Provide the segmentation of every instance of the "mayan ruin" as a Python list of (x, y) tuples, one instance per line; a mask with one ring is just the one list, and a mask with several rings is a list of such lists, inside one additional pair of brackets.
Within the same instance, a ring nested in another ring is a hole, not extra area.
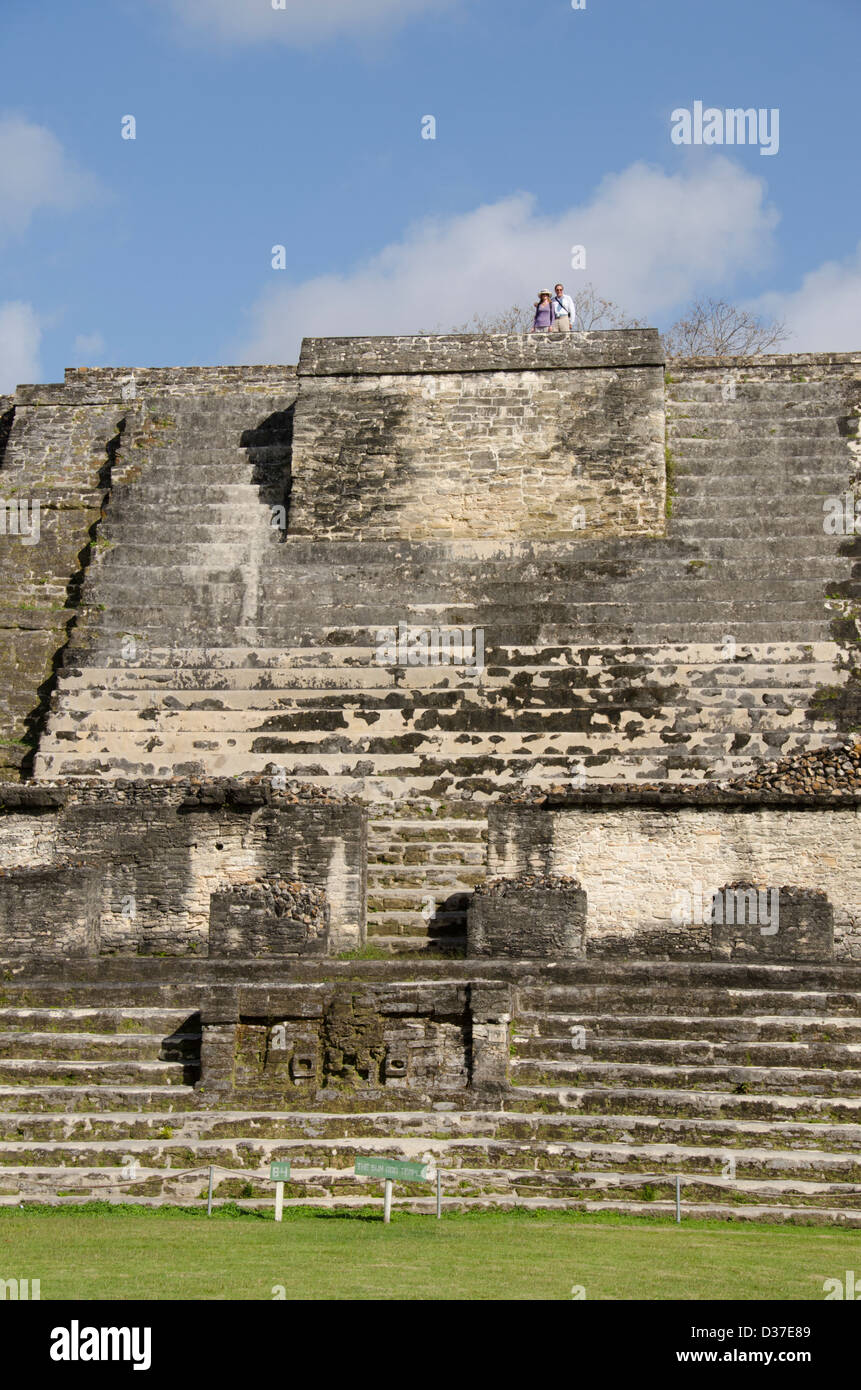
[(200, 1181), (172, 1175), (179, 1154), (240, 1169), (299, 1154), (308, 1172), (293, 1196), (355, 1200), (356, 1181), (338, 1154), (357, 1138), (455, 1169), (458, 1202), (568, 1202), (636, 1212), (645, 1205), (643, 1173), (666, 1201), (678, 1170), (703, 1212), (845, 1221), (861, 1210), (856, 1159), (842, 1149), (861, 1107), (861, 845), (859, 815), (859, 538), (823, 524), (824, 498), (845, 498), (858, 483), (861, 354), (782, 355), (667, 366), (654, 330), (559, 335), (305, 340), (297, 367), (69, 371), (63, 384), (23, 386), (3, 404), (6, 498), (30, 497), (41, 542), (7, 544), (0, 920), (3, 973), (2, 1103), (15, 1130), (14, 1177), (24, 1195), (56, 1177), (67, 1190), (123, 1189), (122, 1155), (134, 1151), (137, 1196), (196, 1199)]

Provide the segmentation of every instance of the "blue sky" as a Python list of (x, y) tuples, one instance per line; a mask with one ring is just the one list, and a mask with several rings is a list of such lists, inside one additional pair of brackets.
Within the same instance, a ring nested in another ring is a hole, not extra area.
[[(696, 293), (722, 295), (788, 319), (794, 349), (861, 349), (861, 197), (857, 71), (861, 21), (859, 0), (590, 0), (578, 11), (566, 0), (289, 0), (276, 12), (270, 0), (3, 0), (3, 86), (0, 92), (0, 392), (25, 380), (60, 380), (64, 366), (294, 361), (302, 335), (440, 330), (515, 302), (529, 304), (543, 283), (595, 284), (600, 292), (659, 329), (668, 326)], [(779, 109), (779, 153), (768, 157), (756, 146), (678, 146), (670, 140), (671, 112), (700, 100), (707, 106)], [(586, 245), (586, 270), (569, 268), (573, 244)], [(122, 117), (135, 116), (136, 139), (121, 139)], [(421, 139), (425, 115), (436, 119), (436, 140)], [(275, 245), (286, 247), (286, 269), (271, 268)]]

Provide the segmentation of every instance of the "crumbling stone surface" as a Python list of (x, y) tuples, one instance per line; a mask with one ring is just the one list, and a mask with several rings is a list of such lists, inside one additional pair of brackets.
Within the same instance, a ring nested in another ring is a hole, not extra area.
[(467, 931), (468, 955), (530, 959), (576, 958), (584, 953), (586, 930), (586, 895), (579, 881), (574, 877), (522, 873), (513, 878), (499, 877), (478, 885), (469, 909)]
[[(861, 842), (857, 794), (827, 798), (801, 794), (719, 792), (707, 798), (680, 788), (661, 797), (621, 796), (613, 801), (584, 793), (562, 804), (496, 805), (489, 810), (488, 866), (491, 876), (517, 877), (522, 872), (554, 872), (559, 865), (576, 872), (588, 896), (588, 954), (632, 958), (709, 959), (712, 949), (709, 908), (713, 891), (744, 878), (775, 886), (795, 880), (826, 896), (833, 910), (834, 957), (846, 961), (861, 959)], [(792, 949), (796, 939), (790, 931), (779, 943), (781, 952)], [(808, 950), (800, 938), (799, 951)]]
[(322, 1043), (325, 1051), (324, 1072), (327, 1080), (378, 1084), (385, 1053), (384, 1028), (383, 1018), (373, 997), (357, 993), (337, 992), (331, 1002), (323, 1022)]
[(183, 808), (233, 806), (239, 807), (286, 806), (309, 802), (327, 806), (356, 805), (360, 799), (345, 793), (336, 793), (317, 785), (290, 780), (283, 786), (273, 782), (272, 774), (250, 774), (240, 777), (210, 777), (177, 776), (156, 780), (149, 778), (117, 778), (108, 783), (96, 776), (72, 776), (29, 783), (0, 783), (0, 816), (9, 810), (61, 807), (68, 804), (85, 805), (102, 805), (107, 800), (118, 805), (145, 803)]
[(32, 957), (36, 959), (52, 956), (74, 957), (98, 955), (99, 933), (100, 875), (97, 866), (67, 859), (62, 859), (49, 866), (18, 866), (0, 869), (0, 958)]
[[(109, 815), (96, 790), (64, 781), (84, 772), (109, 782), (126, 826), (107, 859), (100, 939), (103, 953), (205, 951), (210, 897), (272, 869), (328, 890), (336, 929), (346, 898), (363, 896), (346, 818), (320, 855), (311, 842), (344, 787), (393, 812), (412, 796), (444, 812), (431, 832), (378, 815), (370, 853), (374, 926), (382, 949), (463, 948), (457, 907), (484, 872), (481, 816), (466, 836), (443, 823), (469, 802), (478, 811), (506, 789), (552, 788), (544, 804), (624, 812), (621, 836), (598, 844), (579, 873), (602, 930), (590, 934), (590, 950), (625, 950), (648, 939), (660, 953), (710, 950), (708, 934), (672, 933), (665, 915), (675, 887), (670, 827), (691, 864), (711, 834), (740, 849), (721, 859), (719, 880), (767, 869), (768, 839), (802, 854), (801, 875), (834, 903), (837, 956), (861, 954), (861, 925), (848, 818), (829, 822), (819, 871), (807, 866), (817, 828), (792, 817), (805, 807), (855, 812), (861, 800), (856, 753), (834, 750), (797, 762), (798, 753), (854, 731), (850, 617), (859, 544), (814, 527), (825, 493), (858, 486), (859, 355), (823, 354), (677, 364), (665, 376), (657, 334), (640, 331), (573, 335), (446, 335), (307, 340), (299, 366), (73, 371), (63, 384), (27, 386), (0, 401), (0, 443), (7, 494), (42, 500), (44, 527), (38, 547), (1, 537), (7, 600), (0, 615), (0, 777), (64, 778), (6, 801), (0, 862), (54, 864), (76, 853), (97, 855)], [(478, 673), (380, 662), (380, 629), (419, 618), (481, 637), (485, 663)], [(294, 807), (309, 815), (290, 849), (265, 815)], [(169, 784), (145, 836), (146, 776)], [(758, 493), (781, 496), (780, 511), (752, 507)], [(542, 853), (535, 863), (550, 872), (572, 860)], [(715, 811), (693, 830), (680, 813)], [(568, 504), (576, 497), (587, 513), (582, 529)], [(831, 892), (830, 874), (845, 872), (846, 888)], [(248, 842), (238, 825), (259, 816)], [(99, 809), (87, 829), (82, 807)]]
[(834, 912), (826, 894), (813, 889), (791, 885), (777, 887), (748, 881), (738, 881), (721, 888), (713, 897), (711, 911), (714, 919), (711, 934), (713, 958), (718, 960), (761, 961), (831, 961), (834, 956)]
[(327, 946), (330, 911), (325, 891), (319, 887), (273, 874), (255, 883), (238, 884), (230, 890), (214, 893), (210, 900), (209, 955), (214, 956), (232, 956), (250, 958), (262, 955), (285, 956), (325, 952)]
[(577, 525), (583, 536), (660, 534), (665, 528), (664, 392), (661, 341), (653, 329), (568, 335), (481, 335), (305, 340), (299, 366), (300, 391), (295, 418), (291, 531), (339, 540), (570, 537), (574, 508), (583, 509)]
[(486, 880), (475, 886), (474, 897), (490, 897), (496, 899), (515, 896), (524, 891), (532, 890), (543, 891), (564, 891), (581, 888), (579, 880), (572, 876), (531, 873), (522, 873), (513, 878), (502, 877)]
[[(241, 1003), (235, 1005), (235, 1059), (215, 1053), (213, 1080), (235, 1088), (236, 1098), (268, 1107), (315, 1106), (343, 1109), (376, 1101), (383, 1108), (392, 1108), (407, 1094), (411, 1104), (423, 1104), (470, 1090), (483, 1094), (506, 1078), (510, 992), (505, 986), (492, 987), (489, 998), (470, 1007), (470, 986), (443, 980), (416, 984), (400, 981), (362, 985), (350, 981), (307, 988), (295, 985), (280, 988), (243, 990)], [(224, 1028), (224, 1008), (203, 1009), (203, 1037), (207, 1040), (210, 1017), (216, 1030)]]
[[(271, 796), (269, 786), (225, 782), (190, 785), (181, 780), (176, 783), (69, 783), (57, 797), (54, 788), (41, 788), (36, 796), (25, 785), (9, 789), (0, 823), (0, 868), (30, 863), (51, 870), (73, 858), (98, 870), (98, 950), (105, 955), (205, 955), (210, 946), (211, 901), (217, 897), (215, 947), (234, 955), (245, 938), (252, 955), (274, 951), (276, 940), (287, 953), (309, 949), (313, 939), (314, 949), (356, 949), (364, 942), (366, 901), (367, 814), (363, 807), (313, 795)], [(267, 879), (276, 884), (273, 894), (252, 903), (241, 896)], [(266, 945), (269, 917), (279, 925), (272, 944)], [(63, 923), (59, 915), (56, 922), (57, 951), (62, 953)], [(229, 908), (241, 907), (245, 937)], [(51, 954), (51, 936), (40, 937), (42, 952)], [(304, 885), (299, 891), (288, 887), (289, 905), (280, 883)], [(298, 912), (299, 925), (292, 926), (288, 905)], [(75, 896), (74, 876), (70, 879), (69, 894)], [(325, 931), (320, 914), (325, 899)]]
[(861, 741), (855, 741), (845, 747), (810, 750), (780, 760), (773, 764), (764, 764), (747, 776), (729, 785), (750, 791), (770, 790), (815, 795), (854, 792), (861, 792)]

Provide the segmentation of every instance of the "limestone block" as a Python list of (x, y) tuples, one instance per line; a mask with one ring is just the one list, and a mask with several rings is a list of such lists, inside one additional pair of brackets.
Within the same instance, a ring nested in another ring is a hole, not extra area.
[(578, 958), (585, 953), (587, 896), (577, 879), (557, 878), (540, 875), (525, 875), (517, 879), (495, 879), (479, 886), (468, 911), (468, 955), (530, 959)]
[(772, 887), (739, 881), (725, 886), (713, 895), (711, 910), (714, 921), (712, 927), (712, 955), (717, 960), (766, 961), (831, 961), (834, 957), (834, 910), (825, 893), (808, 888), (793, 886)]

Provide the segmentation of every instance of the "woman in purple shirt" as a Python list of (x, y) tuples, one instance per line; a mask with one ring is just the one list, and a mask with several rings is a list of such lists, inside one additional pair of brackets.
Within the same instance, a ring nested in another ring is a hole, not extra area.
[(551, 294), (549, 290), (540, 291), (531, 332), (540, 331), (548, 331), (552, 328), (556, 315), (551, 300)]

